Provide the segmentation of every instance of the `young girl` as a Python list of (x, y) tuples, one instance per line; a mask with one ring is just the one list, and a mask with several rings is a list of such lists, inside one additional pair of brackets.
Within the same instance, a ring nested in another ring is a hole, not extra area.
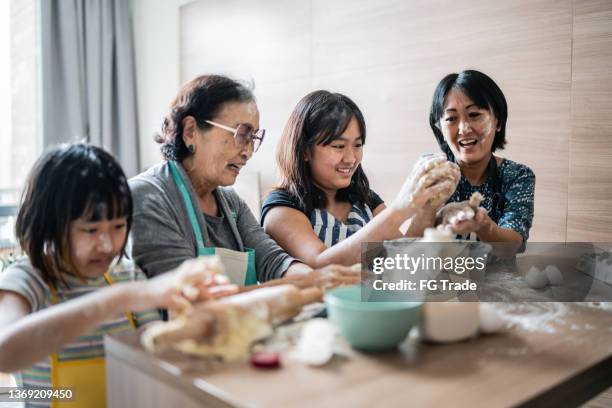
[[(74, 396), (71, 407), (105, 407), (104, 335), (130, 330), (158, 318), (155, 308), (179, 309), (186, 301), (178, 288), (183, 280), (200, 282), (201, 295), (205, 295), (204, 277), (207, 271), (201, 262), (186, 263), (177, 271), (146, 282), (142, 273), (131, 265), (123, 255), (131, 222), (132, 200), (125, 175), (112, 156), (99, 148), (83, 144), (76, 144), (54, 149), (38, 160), (29, 177), (16, 223), (16, 235), (27, 257), (16, 262), (0, 275), (0, 372), (14, 372), (19, 386), (34, 388), (71, 388)], [(39, 406), (52, 405), (48, 402)]]
[[(419, 161), (389, 208), (369, 187), (368, 180), (361, 166), (366, 135), (365, 120), (357, 105), (345, 95), (319, 90), (306, 95), (297, 105), (286, 124), (278, 146), (277, 161), (281, 178), (280, 186), (266, 197), (263, 203), (261, 221), (265, 231), (281, 245), (289, 254), (313, 267), (334, 263), (348, 265), (359, 262), (361, 257), (361, 243), (381, 241), (400, 237), (399, 227), (409, 218), (418, 219), (422, 210), (435, 214), (436, 210), (453, 192), (459, 177), (458, 167), (442, 157), (430, 156)], [(410, 236), (420, 235), (418, 222), (413, 222)]]

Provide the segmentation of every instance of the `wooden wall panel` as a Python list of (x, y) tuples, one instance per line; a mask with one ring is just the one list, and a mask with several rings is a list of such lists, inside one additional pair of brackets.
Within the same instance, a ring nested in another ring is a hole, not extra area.
[[(508, 147), (499, 154), (530, 166), (536, 174), (536, 214), (530, 239), (542, 241), (559, 241), (572, 240), (566, 223), (586, 223), (604, 219), (611, 209), (598, 202), (587, 207), (581, 199), (568, 202), (568, 185), (594, 169), (580, 157), (588, 158), (605, 140), (595, 141), (608, 135), (589, 125), (588, 104), (583, 104), (585, 114), (576, 111), (576, 104), (592, 86), (599, 90), (600, 100), (610, 96), (610, 88), (600, 87), (591, 78), (592, 72), (605, 76), (611, 54), (601, 55), (601, 47), (609, 51), (609, 31), (593, 25), (612, 26), (609, 12), (593, 17), (590, 10), (608, 7), (610, 2), (560, 0), (513, 0), (506, 2), (457, 1), (407, 2), (398, 0), (264, 1), (231, 0), (222, 2), (201, 0), (181, 8), (181, 72), (184, 81), (202, 72), (220, 72), (255, 80), (263, 125), (269, 130), (266, 142), (246, 169), (260, 172), (264, 191), (275, 183), (274, 154), (278, 137), (290, 111), (300, 97), (312, 90), (322, 88), (344, 93), (354, 99), (364, 112), (368, 129), (364, 166), (374, 189), (387, 200), (391, 200), (417, 158), (423, 153), (437, 151), (428, 122), (428, 110), (435, 85), (446, 74), (468, 68), (478, 69), (492, 76), (504, 91), (509, 102)], [(582, 191), (570, 188), (576, 198), (599, 186), (591, 182)], [(234, 28), (233, 19), (242, 24), (251, 20), (248, 31)], [(590, 53), (597, 52), (601, 60), (598, 67), (592, 65)], [(597, 170), (611, 172), (612, 164), (602, 161)], [(601, 101), (597, 108), (610, 112), (608, 101)], [(580, 153), (571, 155), (573, 165), (570, 169), (570, 148), (577, 146)], [(572, 28), (579, 37), (572, 50)], [(582, 60), (574, 60), (572, 75), (572, 52)], [(601, 237), (610, 236), (601, 226)], [(572, 88), (572, 79), (581, 81)], [(572, 104), (572, 90), (577, 93)], [(609, 179), (597, 177), (610, 185)], [(581, 14), (573, 15), (573, 7)], [(600, 120), (609, 120), (601, 113)], [(588, 233), (580, 239), (590, 239)]]
[(612, 242), (612, 1), (574, 0), (574, 28), (572, 90), (572, 129), (571, 144), (567, 241), (595, 240)]
[(419, 154), (433, 150), (433, 136), (428, 124), (428, 110), (435, 85), (446, 74), (468, 68), (478, 69), (492, 76), (504, 91), (508, 100), (510, 113), (507, 131), (508, 147), (501, 155), (530, 166), (537, 174), (535, 225), (531, 233), (534, 240), (561, 241), (565, 240), (570, 126), (571, 42), (572, 4), (569, 0), (559, 2), (551, 0), (498, 2), (462, 1), (459, 8), (456, 1), (412, 2), (389, 0), (366, 1), (340, 0), (332, 2), (313, 0), (313, 85), (343, 90), (356, 99), (363, 109), (373, 138), (367, 141), (365, 164), (374, 186), (387, 199), (392, 199)]

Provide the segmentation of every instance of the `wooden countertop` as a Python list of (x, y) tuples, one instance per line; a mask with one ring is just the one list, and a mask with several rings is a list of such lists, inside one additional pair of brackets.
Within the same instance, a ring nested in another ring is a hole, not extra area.
[[(136, 333), (106, 338), (108, 387), (113, 396), (111, 400), (132, 404), (146, 401), (162, 401), (165, 392), (158, 386), (147, 386), (148, 379), (153, 379), (198, 405), (225, 406), (369, 406), (373, 404), (387, 406), (430, 406), (485, 407), (527, 405), (532, 406), (576, 406), (612, 385), (612, 309), (604, 305), (550, 303), (516, 304), (513, 314), (514, 327), (496, 335), (482, 336), (462, 343), (443, 345), (424, 344), (413, 338), (407, 339), (397, 351), (380, 354), (367, 354), (353, 350), (344, 343), (344, 355), (336, 357), (323, 368), (307, 367), (283, 355), (283, 368), (269, 371), (254, 368), (245, 362), (224, 363), (208, 362), (173, 351), (151, 356), (142, 350)], [(137, 385), (130, 381), (139, 374), (145, 374)]]

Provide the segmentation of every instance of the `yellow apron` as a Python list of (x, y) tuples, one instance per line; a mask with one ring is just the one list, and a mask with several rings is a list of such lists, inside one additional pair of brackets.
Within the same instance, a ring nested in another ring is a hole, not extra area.
[[(54, 389), (69, 388), (73, 390), (73, 399), (70, 401), (62, 401), (54, 400), (51, 404), (52, 408), (72, 407), (73, 408), (102, 408), (106, 407), (106, 385), (105, 358), (101, 357), (92, 359), (65, 361), (60, 361), (57, 353), (51, 353), (51, 384)], [(136, 322), (132, 312), (126, 312), (127, 317), (132, 328), (136, 329)], [(57, 304), (57, 295), (54, 287), (50, 286), (52, 304)], [(104, 277), (109, 285), (113, 284), (111, 277), (105, 272)]]

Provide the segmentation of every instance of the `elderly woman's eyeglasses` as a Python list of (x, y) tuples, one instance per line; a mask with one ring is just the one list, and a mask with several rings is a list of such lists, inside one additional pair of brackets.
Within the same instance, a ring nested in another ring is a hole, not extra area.
[(265, 135), (265, 129), (254, 130), (252, 126), (248, 124), (239, 124), (237, 128), (234, 128), (227, 126), (208, 120), (205, 121), (205, 122), (216, 127), (226, 130), (233, 133), (234, 140), (236, 145), (240, 147), (245, 146), (252, 141), (253, 145), (253, 152), (256, 152), (260, 147)]

